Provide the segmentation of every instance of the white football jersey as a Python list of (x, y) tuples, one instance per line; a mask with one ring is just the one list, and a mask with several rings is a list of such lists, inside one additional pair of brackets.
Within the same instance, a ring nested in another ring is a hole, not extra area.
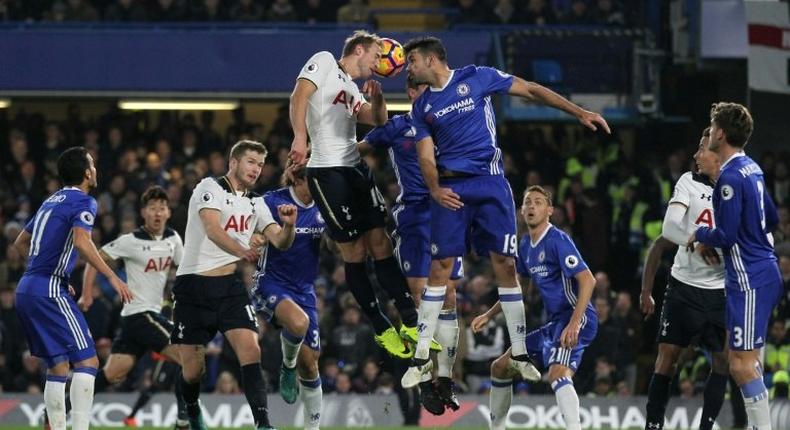
[(356, 84), (346, 72), (342, 70), (333, 55), (325, 50), (312, 56), (303, 67), (297, 79), (307, 79), (318, 88), (309, 98), (306, 119), (307, 131), (310, 139), (311, 153), (308, 167), (354, 166), (359, 162), (360, 158), (357, 146), (356, 130), (357, 114), (362, 106), (367, 103)]
[(147, 311), (160, 312), (164, 291), (171, 266), (180, 264), (183, 253), (183, 246), (182, 239), (174, 229), (166, 228), (161, 239), (153, 238), (144, 228), (139, 228), (134, 231), (120, 236), (116, 239), (102, 247), (102, 251), (114, 260), (123, 259), (127, 276), (127, 284), (133, 295), (133, 301), (124, 305), (120, 316), (127, 316)]
[(208, 238), (199, 213), (201, 209), (214, 209), (220, 211), (220, 225), (231, 238), (235, 240), (245, 248), (249, 248), (249, 242), (253, 232), (264, 230), (266, 226), (275, 222), (270, 211), (260, 196), (235, 191), (225, 176), (218, 178), (205, 178), (194, 189), (189, 202), (187, 224), (185, 233), (184, 256), (177, 270), (177, 275), (198, 274), (238, 261), (239, 258), (226, 252)]
[[(712, 200), (713, 186), (706, 177), (692, 172), (687, 172), (680, 177), (675, 186), (673, 195), (669, 203), (680, 203), (687, 207), (683, 220), (684, 230), (689, 238), (699, 226), (715, 228)], [(676, 253), (671, 271), (673, 277), (686, 284), (705, 289), (724, 289), (725, 271), (723, 253), (717, 248), (722, 264), (718, 266), (709, 266), (697, 252), (687, 252), (684, 246), (680, 246)]]

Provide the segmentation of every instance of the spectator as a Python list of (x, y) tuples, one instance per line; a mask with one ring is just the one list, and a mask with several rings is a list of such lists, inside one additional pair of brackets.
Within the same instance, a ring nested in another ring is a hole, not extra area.
[(341, 324), (334, 329), (329, 340), (328, 352), (342, 363), (343, 370), (347, 372), (355, 372), (366, 358), (373, 356), (375, 353), (368, 339), (373, 336), (372, 331), (369, 325), (361, 323), (361, 319), (360, 310), (355, 306), (351, 305), (346, 307), (343, 312)]
[(230, 11), (230, 18), (235, 21), (252, 22), (262, 21), (264, 18), (264, 10), (262, 6), (258, 4), (253, 0), (239, 0), (237, 4), (232, 7)]
[[(463, 366), (465, 370), (465, 380), (470, 392), (477, 393), (489, 379), (490, 373), (490, 362), (502, 354), (505, 349), (505, 331), (502, 320), (491, 319), (483, 330), (475, 334), (471, 328), (471, 324), (467, 323), (464, 329), (465, 342), (467, 349), (463, 362)], [(472, 315), (482, 315), (489, 307), (480, 304)]]
[(106, 7), (104, 18), (107, 21), (118, 21), (122, 22), (145, 21), (147, 17), (146, 10), (137, 0), (117, 0), (117, 2)]
[(337, 23), (352, 23), (367, 24), (370, 18), (370, 12), (369, 7), (365, 4), (363, 0), (351, 0), (345, 5), (340, 7), (337, 12)]
[(593, 24), (593, 20), (589, 12), (586, 1), (582, 0), (572, 0), (569, 12), (562, 18), (562, 23), (566, 25), (589, 25)]
[(236, 395), (241, 394), (241, 390), (237, 381), (233, 374), (227, 371), (223, 371), (218, 376), (214, 393), (216, 394), (231, 395)]
[(498, 0), (492, 11), (491, 18), (491, 23), (501, 25), (517, 24), (521, 22), (521, 17), (518, 12), (513, 0)]
[(273, 22), (294, 22), (298, 20), (296, 10), (289, 0), (275, 0), (267, 13), (267, 20)]
[[(550, 5), (547, 4), (546, 0), (529, 0), (526, 8), (524, 20), (525, 24), (541, 26), (556, 24), (557, 20), (556, 15)], [(539, 185), (539, 183), (533, 185)]]
[(335, 393), (339, 395), (347, 395), (352, 393), (352, 387), (351, 380), (349, 374), (342, 370), (337, 376), (335, 386)]
[(785, 320), (774, 320), (769, 329), (768, 336), (765, 348), (765, 355), (764, 368), (766, 373), (772, 373), (783, 370), (790, 370), (790, 336), (788, 336), (787, 323)]
[(354, 391), (363, 394), (374, 394), (378, 386), (378, 381), (380, 370), (380, 368), (375, 359), (366, 359), (362, 366), (361, 375), (354, 380)]

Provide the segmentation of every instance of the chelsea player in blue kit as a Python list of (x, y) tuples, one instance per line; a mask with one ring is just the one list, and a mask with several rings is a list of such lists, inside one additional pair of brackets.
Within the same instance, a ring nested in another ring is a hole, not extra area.
[(770, 231), (778, 222), (778, 213), (769, 193), (766, 192), (764, 175), (760, 167), (742, 151), (753, 130), (753, 121), (747, 109), (738, 103), (715, 103), (711, 109), (710, 148), (717, 153), (722, 166), (713, 193), (715, 228), (701, 227), (689, 238), (687, 248), (691, 251), (714, 247), (722, 249), (725, 255), (727, 316), (726, 324), (729, 335), (729, 368), (731, 374), (742, 390), (750, 430), (771, 430), (771, 425), (767, 389), (764, 385), (759, 358), (760, 348), (764, 346), (767, 335), (767, 325), (773, 309), (778, 303), (783, 290), (781, 277)]
[[(585, 110), (548, 89), (489, 67), (468, 66), (457, 69), (448, 68), (446, 51), (440, 40), (431, 36), (409, 41), (404, 47), (407, 56), (409, 76), (419, 83), (431, 85), (415, 102), (412, 109), (412, 117), (421, 171), (433, 200), (431, 204), (431, 243), (432, 263), (425, 294), (439, 298), (443, 296), (455, 258), (464, 255), (469, 240), (479, 255), (490, 256), (513, 350), (512, 358), (524, 379), (537, 380), (541, 375), (530, 362), (523, 343), (526, 334), (524, 309), (520, 287), (516, 275), (514, 258), (517, 254), (516, 214), (512, 191), (504, 176), (501, 152), (497, 144), (495, 119), (491, 96), (497, 93), (515, 95), (565, 111), (594, 131), (598, 126), (609, 132), (608, 124), (599, 114)], [(428, 342), (433, 335), (437, 312), (424, 312), (421, 306), (419, 325), (425, 328), (416, 349), (412, 365), (402, 380), (404, 386), (416, 385), (423, 374), (429, 372)]]
[[(437, 350), (437, 378), (435, 384), (430, 373), (425, 373), (419, 385), (422, 405), (430, 412), (436, 415), (444, 414), (445, 406), (457, 411), (460, 407), (451, 378), (457, 350), (459, 331), (456, 310), (455, 282), (463, 276), (462, 257), (456, 259), (443, 301), (427, 292), (423, 295), (431, 264), (430, 239), (430, 195), (421, 175), (414, 138), (416, 132), (411, 123), (411, 114), (393, 116), (384, 126), (377, 127), (370, 131), (359, 144), (360, 153), (366, 154), (374, 148), (387, 149), (400, 189), (392, 214), (396, 226), (392, 236), (395, 243), (394, 253), (406, 278), (412, 295), (421, 312), (432, 312), (439, 315), (436, 323), (435, 340), (431, 341), (432, 350)], [(412, 102), (427, 89), (427, 85), (414, 83), (413, 79), (407, 78), (406, 94)]]
[[(320, 348), (320, 336), (314, 283), (318, 275), (319, 251), (326, 226), (325, 222), (313, 200), (305, 176), (306, 169), (289, 166), (283, 176), (284, 188), (264, 194), (263, 199), (274, 215), (275, 221), (280, 222), (275, 209), (282, 204), (295, 205), (297, 209), (294, 242), (288, 250), (282, 250), (266, 245), (257, 263), (254, 286), (251, 292), (253, 307), (277, 327), (282, 327), (281, 342), (283, 357), (279, 380), (281, 397), (289, 404), (294, 403), (299, 394), (303, 400), (304, 429), (319, 429), (322, 402), (322, 390), (318, 367)], [(295, 381), (297, 372), (299, 376), (299, 384)]]
[[(596, 336), (598, 322), (596, 313), (590, 302), (595, 284), (595, 279), (583, 260), (571, 238), (561, 230), (550, 224), (549, 219), (553, 211), (551, 194), (539, 186), (531, 186), (526, 190), (521, 211), (530, 232), (521, 240), (517, 264), (518, 272), (523, 276), (530, 278), (533, 286), (539, 289), (549, 320), (540, 328), (527, 334), (525, 344), (528, 353), (533, 360), (548, 369), (548, 378), (555, 393), (558, 406), (563, 416), (566, 430), (581, 430), (579, 410), (579, 400), (573, 384), (572, 377), (579, 367), (584, 350)], [(490, 396), (491, 430), (503, 430), (512, 398), (512, 378), (520, 373), (506, 353), (491, 364), (492, 385)], [(485, 313), (472, 321), (472, 330), (478, 331), (484, 328), (490, 319), (501, 310), (501, 301)]]
[(44, 394), (46, 410), (52, 430), (66, 429), (65, 390), (71, 363), (74, 367), (71, 384), (72, 426), (75, 430), (85, 430), (89, 428), (93, 400), (94, 382), (98, 364), (94, 343), (83, 315), (72, 298), (73, 291), (69, 284), (69, 276), (75, 265), (77, 252), (109, 279), (110, 283), (125, 303), (131, 302), (132, 296), (127, 286), (102, 260), (91, 238), (91, 232), (96, 215), (97, 205), (95, 199), (88, 195), (88, 191), (96, 186), (96, 171), (92, 157), (84, 147), (73, 147), (63, 152), (57, 161), (58, 173), (64, 186), (45, 201), (14, 242), (21, 255), (28, 256), (26, 271), (20, 280), (16, 292), (17, 312), (32, 354), (44, 360), (48, 368)]

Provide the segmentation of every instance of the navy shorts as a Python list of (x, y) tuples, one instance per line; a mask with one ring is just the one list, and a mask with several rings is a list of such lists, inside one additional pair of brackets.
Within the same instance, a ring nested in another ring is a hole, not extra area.
[[(430, 240), (431, 236), (431, 208), (430, 197), (422, 201), (397, 204), (392, 211), (393, 216), (396, 226), (392, 236), (395, 243), (394, 253), (400, 264), (404, 275), (408, 278), (427, 278), (430, 272), (431, 256)], [(464, 276), (461, 256), (456, 259), (451, 275), (451, 279), (459, 279)]]

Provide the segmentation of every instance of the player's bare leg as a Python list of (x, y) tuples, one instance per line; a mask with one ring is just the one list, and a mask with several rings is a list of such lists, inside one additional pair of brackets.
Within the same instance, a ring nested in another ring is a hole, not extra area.
[(285, 299), (278, 304), (275, 310), (275, 320), (283, 326), (280, 337), (283, 356), (283, 360), (280, 371), (279, 380), (280, 393), (287, 404), (294, 404), (299, 394), (299, 387), (296, 380), (296, 373), (297, 359), (309, 326), (309, 320), (307, 314), (295, 303), (289, 299)]
[(771, 430), (771, 423), (767, 389), (764, 384), (761, 369), (759, 348), (751, 350), (729, 350), (729, 370), (741, 390), (744, 400), (745, 407), (748, 418), (748, 424), (757, 430)]
[(364, 313), (370, 321), (376, 334), (374, 340), (390, 354), (398, 358), (410, 358), (414, 352), (400, 339), (398, 332), (383, 312), (378, 301), (367, 273), (366, 265), (367, 249), (362, 238), (353, 241), (344, 243), (338, 243), (342, 258), (345, 263), (345, 274), (349, 289)]
[(515, 365), (524, 379), (530, 381), (539, 381), (540, 373), (528, 357), (525, 343), (526, 335), (526, 318), (521, 287), (516, 276), (515, 259), (512, 257), (490, 252), (491, 262), (498, 288), (499, 299), (504, 313), (512, 347), (512, 353)]
[(320, 352), (303, 344), (298, 354), (297, 367), (301, 386), (300, 395), (303, 403), (304, 423), (305, 430), (317, 430), (320, 425), (320, 420), (322, 405), (322, 389), (318, 366)]
[(676, 371), (677, 362), (682, 349), (680, 346), (666, 343), (659, 343), (654, 373), (651, 378), (648, 389), (648, 401), (646, 407), (646, 429), (659, 429), (663, 428), (666, 409), (669, 397), (669, 393), (670, 383)]
[(267, 404), (267, 396), (260, 363), (261, 354), (259, 345), (257, 332), (245, 328), (230, 329), (223, 333), (236, 354), (241, 368), (242, 382), (247, 400), (251, 408), (257, 429), (269, 429), (273, 428), (269, 420)]

